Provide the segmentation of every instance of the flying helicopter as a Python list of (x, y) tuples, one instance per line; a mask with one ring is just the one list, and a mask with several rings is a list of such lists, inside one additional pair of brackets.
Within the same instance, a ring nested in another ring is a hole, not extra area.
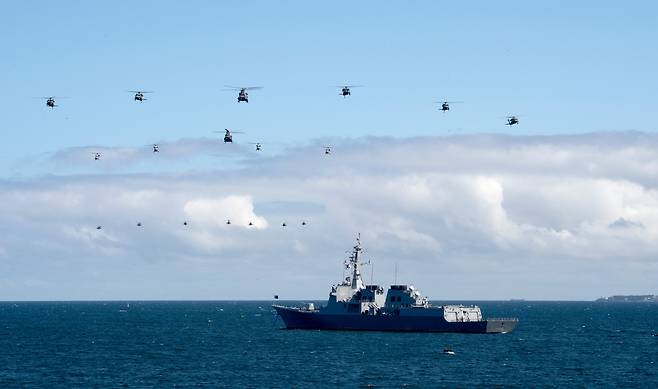
[(324, 154), (326, 155), (330, 155), (332, 151), (332, 146), (324, 146)]
[(54, 97), (48, 97), (46, 101), (46, 105), (52, 109), (57, 106), (55, 103)]
[(308, 225), (307, 224), (306, 221), (302, 221), (301, 225), (304, 226)]
[(513, 116), (509, 116), (506, 118), (507, 120), (506, 126), (507, 125), (511, 126), (519, 123), (519, 118), (518, 120), (517, 116), (511, 115)]
[(101, 153), (97, 152), (92, 152), (92, 154), (94, 157), (94, 159), (95, 161), (100, 160), (101, 156)]
[(239, 91), (238, 97), (237, 100), (239, 102), (244, 102), (248, 103), (249, 101), (248, 91), (251, 90), (256, 90), (264, 88), (259, 86), (247, 87), (238, 87), (227, 85), (224, 86), (228, 89), (224, 89), (227, 90)]
[(157, 144), (153, 144), (152, 147), (153, 153), (159, 153), (159, 145)]
[(188, 226), (188, 222), (186, 221), (184, 221), (183, 224), (183, 226)]
[(248, 225), (249, 226), (253, 226), (253, 222), (249, 222)]
[(259, 142), (250, 142), (249, 144), (255, 145), (255, 151), (261, 151), (262, 149), (262, 144)]
[(286, 227), (287, 225), (284, 221), (282, 224), (282, 227)]
[(136, 226), (137, 224), (137, 227), (142, 227), (142, 223), (141, 222), (137, 222)]
[(228, 225), (232, 224), (231, 223), (230, 219), (227, 219), (226, 224)]
[(61, 99), (66, 97), (47, 96), (45, 97), (41, 97), (41, 99), (45, 99), (46, 101), (46, 106), (52, 109), (59, 106), (56, 103), (55, 99)]
[(142, 102), (148, 99), (144, 97), (144, 94), (151, 93), (153, 93), (153, 91), (135, 91), (132, 90), (127, 92), (134, 93), (134, 101), (137, 101)]
[(438, 101), (434, 103), (441, 104), (441, 108), (440, 106), (439, 110), (445, 112), (450, 110), (450, 104), (461, 103), (463, 103), (460, 101)]
[[(229, 129), (225, 129), (223, 141), (225, 142), (223, 143), (233, 143), (233, 142), (232, 138), (233, 134), (244, 134), (244, 132), (238, 131), (230, 131)], [(221, 133), (221, 131), (213, 131), (216, 133)]]
[(340, 94), (341, 95), (345, 98), (348, 96), (351, 96), (351, 88), (363, 87), (363, 85), (347, 85), (343, 86), (338, 86), (336, 87), (342, 88)]
[(99, 224), (96, 228), (97, 230), (101, 230), (102, 228), (101, 224), (100, 226)]

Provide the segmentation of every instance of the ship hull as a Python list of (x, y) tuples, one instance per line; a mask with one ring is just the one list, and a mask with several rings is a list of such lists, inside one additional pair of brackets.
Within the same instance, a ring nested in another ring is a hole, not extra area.
[(409, 316), (375, 315), (327, 314), (317, 310), (311, 311), (274, 305), (273, 307), (282, 319), (287, 329), (341, 330), (364, 331), (430, 332), (477, 333), (502, 333), (511, 332), (516, 326), (519, 321), (511, 319), (499, 319), (465, 322), (449, 322), (440, 316)]

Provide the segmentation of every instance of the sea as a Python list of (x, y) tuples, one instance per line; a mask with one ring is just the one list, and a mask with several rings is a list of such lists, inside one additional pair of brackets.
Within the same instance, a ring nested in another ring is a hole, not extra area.
[[(177, 302), (118, 301), (110, 302), (0, 302), (0, 388), (111, 388), (115, 387), (156, 388), (370, 388), (565, 387), (658, 387), (658, 304), (577, 302), (487, 301), (477, 302), (486, 317), (518, 317), (520, 321), (515, 332), (504, 334), (451, 334), (286, 330), (271, 309), (272, 301), (183, 301)], [(443, 353), (446, 348), (453, 350), (455, 355)]]

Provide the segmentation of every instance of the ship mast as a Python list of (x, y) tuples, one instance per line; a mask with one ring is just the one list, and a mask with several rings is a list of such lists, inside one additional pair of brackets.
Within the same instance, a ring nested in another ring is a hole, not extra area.
[(357, 290), (364, 289), (364, 284), (361, 278), (361, 275), (359, 269), (359, 255), (362, 250), (360, 242), (360, 233), (359, 233), (356, 240), (357, 242), (353, 249), (353, 252), (349, 259), (353, 269), (352, 279), (352, 283), (351, 288)]

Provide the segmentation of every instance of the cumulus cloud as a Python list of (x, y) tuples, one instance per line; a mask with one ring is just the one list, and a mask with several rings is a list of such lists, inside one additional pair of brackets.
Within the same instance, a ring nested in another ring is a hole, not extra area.
[(184, 212), (196, 221), (210, 227), (224, 226), (224, 220), (231, 221), (234, 225), (244, 227), (251, 226), (257, 229), (263, 229), (267, 227), (267, 222), (263, 217), (257, 216), (254, 212), (253, 202), (250, 196), (229, 196), (224, 198), (214, 199), (203, 198), (191, 200), (185, 203), (183, 207)]
[[(190, 173), (172, 165), (158, 173), (147, 174), (130, 172), (130, 153), (124, 153), (126, 173), (119, 164), (113, 174), (43, 176), (17, 181), (6, 180), (0, 184), (0, 210), (6, 222), (0, 227), (1, 265), (13, 281), (0, 283), (0, 297), (57, 295), (71, 298), (81, 295), (103, 298), (163, 298), (261, 298), (274, 293), (302, 298), (324, 296), (330, 283), (339, 278), (340, 262), (359, 231), (376, 266), (382, 284), (391, 281), (391, 270), (398, 263), (401, 275), (435, 298), (589, 298), (612, 293), (647, 292), (658, 270), (658, 135), (630, 132), (560, 136), (478, 135), (400, 139), (374, 138), (332, 141), (335, 153), (326, 157), (317, 145), (291, 147), (279, 155), (243, 159), (242, 164), (218, 170), (209, 165)], [(44, 279), (44, 286), (29, 288), (16, 280)], [(120, 277), (109, 282), (88, 286), (87, 279)], [(148, 283), (171, 282), (172, 288), (151, 290)], [(191, 154), (203, 153), (203, 146), (195, 145)], [(58, 280), (85, 288), (60, 286)]]

